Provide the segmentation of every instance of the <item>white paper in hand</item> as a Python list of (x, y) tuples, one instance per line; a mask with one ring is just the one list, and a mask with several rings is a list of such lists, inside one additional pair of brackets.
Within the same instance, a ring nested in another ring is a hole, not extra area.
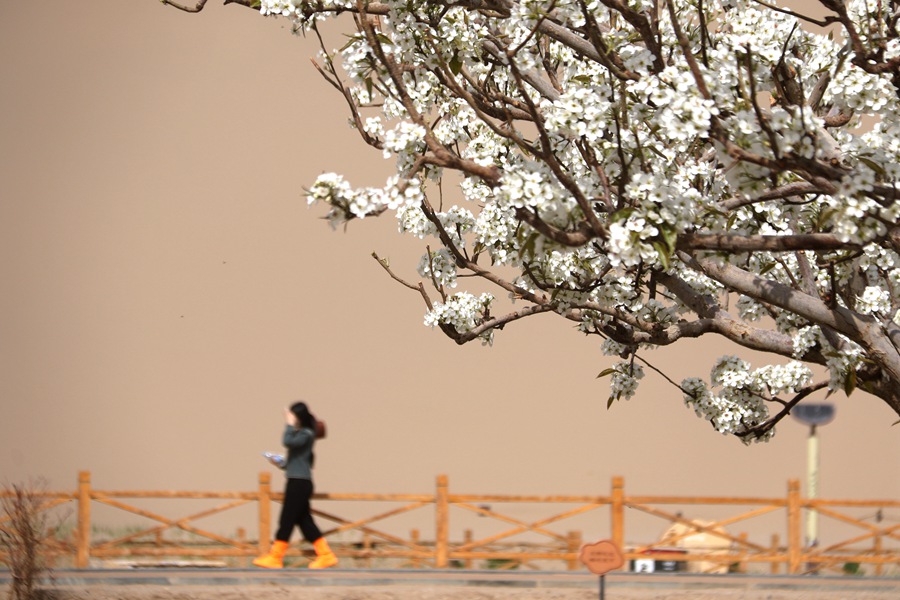
[(277, 467), (281, 469), (285, 468), (285, 459), (283, 455), (277, 454), (270, 452), (262, 452), (263, 456), (272, 464)]

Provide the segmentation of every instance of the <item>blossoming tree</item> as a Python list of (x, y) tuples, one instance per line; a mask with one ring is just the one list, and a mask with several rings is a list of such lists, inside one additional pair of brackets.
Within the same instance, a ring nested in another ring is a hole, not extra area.
[[(318, 34), (322, 48), (317, 69), (346, 101), (350, 116), (364, 143), (396, 160), (396, 172), (382, 188), (355, 188), (339, 174), (325, 174), (307, 188), (309, 203), (326, 205), (332, 225), (391, 213), (402, 231), (424, 240), (416, 284), (379, 259), (388, 274), (423, 297), (426, 322), (461, 344), (476, 340), (489, 344), (502, 327), (535, 314), (554, 313), (601, 339), (603, 351), (620, 361), (602, 373), (611, 377), (610, 403), (634, 395), (649, 349), (703, 336), (723, 337), (737, 347), (766, 353), (772, 364), (754, 366), (735, 355), (720, 358), (707, 377), (674, 382), (687, 403), (719, 431), (749, 441), (768, 439), (791, 408), (817, 390), (866, 390), (900, 415), (900, 229), (897, 224), (900, 168), (900, 0), (819, 0), (814, 15), (776, 5), (770, 0), (224, 0), (292, 21), (296, 31)], [(346, 18), (353, 34), (341, 49), (331, 50), (318, 29), (322, 19)], [(496, 294), (455, 291), (461, 276), (482, 278)], [(183, 10), (200, 12), (206, 0), (190, 7), (162, 0)]]

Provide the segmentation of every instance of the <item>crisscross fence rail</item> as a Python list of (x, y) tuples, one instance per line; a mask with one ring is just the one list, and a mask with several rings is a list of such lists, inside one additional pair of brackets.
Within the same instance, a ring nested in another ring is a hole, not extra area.
[[(801, 573), (823, 571), (856, 572), (864, 565), (875, 575), (900, 573), (900, 524), (890, 518), (900, 512), (900, 500), (843, 500), (802, 498), (799, 481), (789, 480), (785, 497), (714, 497), (626, 495), (623, 477), (613, 477), (608, 495), (551, 495), (451, 494), (447, 476), (440, 475), (433, 492), (417, 494), (316, 493), (313, 511), (345, 566), (383, 564), (413, 568), (532, 568), (581, 569), (578, 557), (584, 530), (601, 531), (623, 551), (629, 568), (659, 560), (693, 572), (744, 571), (756, 565), (773, 572)], [(270, 473), (261, 473), (253, 491), (108, 491), (93, 488), (89, 471), (82, 471), (75, 492), (41, 492), (43, 511), (70, 507), (75, 523), (68, 534), (50, 536), (45, 545), (57, 556), (69, 557), (76, 568), (85, 568), (116, 558), (161, 560), (166, 557), (244, 561), (269, 549), (274, 511), (283, 494), (272, 489)], [(93, 535), (92, 511), (100, 506), (137, 516), (151, 525), (130, 528), (126, 533), (102, 536)], [(834, 525), (822, 543), (809, 548), (803, 540), (803, 514), (812, 510)], [(234, 535), (222, 535), (197, 522), (244, 507), (239, 526)], [(180, 517), (165, 516), (158, 506), (174, 501), (203, 501), (206, 506)], [(418, 526), (398, 534), (397, 521), (433, 524), (433, 530), (423, 537)], [(630, 541), (650, 529), (667, 533), (642, 542)], [(308, 554), (295, 543), (288, 556)], [(153, 510), (134, 505), (137, 500), (153, 502)], [(0, 528), (8, 528), (8, 519), (0, 516)], [(255, 535), (248, 536), (248, 520), (252, 522)], [(256, 514), (248, 519), (246, 510)]]

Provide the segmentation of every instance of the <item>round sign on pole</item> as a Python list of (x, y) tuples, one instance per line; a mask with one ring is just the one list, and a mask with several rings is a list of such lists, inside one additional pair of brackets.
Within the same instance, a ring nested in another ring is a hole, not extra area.
[(579, 556), (579, 560), (593, 573), (601, 576), (624, 565), (624, 557), (621, 551), (614, 542), (607, 540), (601, 540), (590, 544), (582, 545)]
[(794, 418), (803, 423), (812, 426), (821, 426), (829, 423), (834, 419), (835, 413), (835, 408), (833, 404), (827, 403), (800, 403), (792, 409), (791, 414)]

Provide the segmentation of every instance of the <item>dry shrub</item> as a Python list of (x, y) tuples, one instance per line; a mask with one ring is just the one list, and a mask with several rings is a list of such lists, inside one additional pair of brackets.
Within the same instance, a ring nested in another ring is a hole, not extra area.
[(4, 552), (0, 559), (7, 564), (11, 577), (9, 596), (10, 600), (35, 600), (46, 597), (37, 587), (41, 578), (50, 572), (49, 558), (44, 548), (45, 536), (49, 517), (44, 508), (46, 497), (42, 482), (30, 482), (23, 484), (6, 484), (0, 492), (0, 507), (2, 511), (0, 518), (0, 548)]

